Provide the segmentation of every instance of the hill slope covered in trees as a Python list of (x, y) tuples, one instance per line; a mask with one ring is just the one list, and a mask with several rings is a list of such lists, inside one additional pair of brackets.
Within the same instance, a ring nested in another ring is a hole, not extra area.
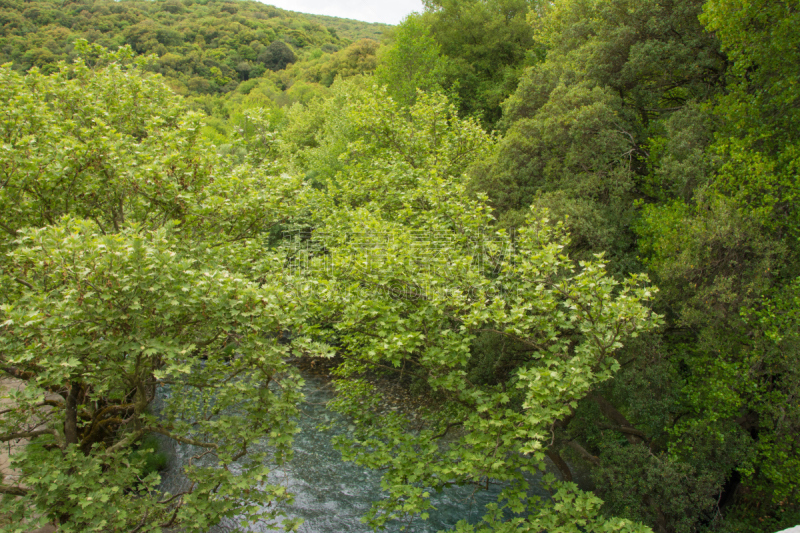
[(209, 94), (230, 92), (242, 81), (263, 75), (267, 71), (281, 70), (289, 64), (316, 53), (331, 54), (360, 39), (369, 38), (377, 39), (388, 26), (323, 16), (303, 15), (253, 1), (230, 2), (165, 0), (161, 1), (126, 0), (122, 1), (98, 0), (63, 2), (52, 0), (17, 1), (6, 0), (0, 6), (0, 63), (12, 62), (15, 69), (26, 71), (35, 65), (45, 73), (54, 70), (58, 61), (75, 59), (74, 40), (81, 38), (113, 50), (123, 45), (130, 45), (137, 54), (156, 54), (159, 58), (151, 68), (165, 77), (172, 88), (182, 94)]

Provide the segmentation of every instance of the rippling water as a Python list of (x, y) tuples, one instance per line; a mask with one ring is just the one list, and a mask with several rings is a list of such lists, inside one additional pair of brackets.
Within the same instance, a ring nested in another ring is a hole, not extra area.
[[(272, 471), (270, 482), (284, 484), (295, 496), (294, 504), (286, 508), (288, 515), (305, 519), (299, 531), (307, 533), (369, 532), (373, 530), (359, 521), (380, 493), (380, 473), (362, 468), (355, 464), (342, 461), (339, 452), (334, 449), (330, 438), (347, 430), (347, 423), (341, 416), (326, 409), (325, 404), (332, 396), (328, 383), (317, 377), (304, 375), (306, 402), (302, 405), (299, 423), (301, 430), (295, 437), (293, 461)], [(406, 522), (390, 524), (386, 531), (404, 531), (414, 533), (430, 533), (454, 527), (459, 520), (465, 519), (476, 523), (484, 513), (484, 505), (495, 501), (500, 488), (491, 486), (488, 491), (476, 491), (471, 487), (453, 487), (433, 496), (431, 501), (436, 508), (427, 520), (417, 519), (410, 524)], [(193, 453), (189, 445), (166, 445), (165, 452), (170, 456), (169, 467), (162, 475), (162, 490), (175, 493), (185, 486), (185, 479), (181, 474), (183, 462)], [(318, 431), (317, 427), (332, 421), (339, 422), (332, 431)], [(233, 524), (223, 524), (214, 529), (214, 533), (223, 533), (234, 529)], [(251, 527), (250, 531), (267, 531), (264, 525)]]

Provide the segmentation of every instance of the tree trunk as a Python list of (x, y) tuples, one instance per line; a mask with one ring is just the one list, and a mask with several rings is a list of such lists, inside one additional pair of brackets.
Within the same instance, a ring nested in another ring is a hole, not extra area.
[(67, 445), (72, 444), (78, 444), (77, 411), (77, 405), (80, 386), (77, 382), (72, 382), (70, 390), (66, 400), (65, 415), (64, 430), (65, 440)]
[(551, 460), (556, 466), (560, 472), (562, 476), (562, 481), (573, 481), (571, 471), (568, 465), (558, 453), (557, 451), (551, 449), (547, 449), (545, 453)]
[[(627, 420), (625, 416), (616, 409), (610, 402), (600, 395), (594, 392), (590, 397), (599, 407), (604, 416), (622, 428), (635, 429), (633, 425)], [(643, 442), (645, 440), (640, 436), (630, 432), (621, 431), (630, 444), (635, 444)]]

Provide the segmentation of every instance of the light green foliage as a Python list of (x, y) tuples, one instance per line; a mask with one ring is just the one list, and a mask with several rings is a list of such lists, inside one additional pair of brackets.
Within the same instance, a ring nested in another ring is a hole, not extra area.
[[(380, 46), (378, 41), (368, 38), (359, 40), (340, 50), (333, 53), (320, 55), (292, 65), (287, 71), (287, 77), (281, 80), (282, 84), (288, 86), (301, 82), (317, 84), (329, 88), (337, 78), (349, 78), (354, 76), (371, 74), (375, 71), (377, 64), (377, 52)], [(287, 103), (293, 103), (299, 99), (292, 99)], [(288, 102), (282, 102), (283, 106)]]
[(344, 78), (360, 75), (370, 74), (375, 70), (377, 62), (376, 52), (380, 44), (376, 41), (371, 39), (362, 39), (352, 44), (345, 49), (335, 55), (333, 60), (330, 65), (322, 75), (321, 82), (329, 87), (337, 76)]
[[(24, 78), (7, 67), (2, 68), (2, 214), (0, 320), (0, 365), (5, 375), (24, 381), (25, 389), (7, 393), (8, 409), (0, 420), (0, 442), (30, 439), (28, 446), (13, 449), (12, 460), (22, 477), (12, 485), (3, 485), (3, 513), (13, 517), (2, 531), (28, 531), (34, 516), (58, 524), (61, 531), (157, 531), (166, 526), (205, 530), (226, 516), (250, 522), (277, 518), (276, 502), (290, 499), (284, 488), (266, 484), (265, 456), (247, 453), (253, 442), (268, 439), (273, 463), (289, 458), (301, 379), (284, 361), (291, 355), (326, 352), (300, 338), (291, 343), (278, 343), (287, 330), (302, 330), (303, 308), (272, 270), (279, 270), (282, 260), (264, 248), (275, 226), (293, 213), (288, 201), (301, 186), (296, 180), (271, 176), (260, 147), (246, 147), (250, 162), (236, 168), (220, 159), (199, 134), (200, 123), (167, 88), (132, 64), (130, 48), (111, 54), (93, 48), (98, 66), (91, 68), (79, 60), (48, 77), (34, 71)], [(135, 451), (139, 439), (153, 433), (197, 447), (197, 455), (185, 472), (192, 482), (185, 492), (171, 496), (157, 493), (158, 474), (145, 472), (145, 459)], [(152, 406), (157, 394), (163, 399), (157, 414)], [(259, 281), (249, 278), (254, 270), (266, 277)]]
[(265, 73), (262, 77), (245, 81), (235, 90), (223, 96), (209, 95), (191, 98), (191, 105), (212, 117), (205, 131), (219, 146), (237, 143), (237, 127), (246, 127), (247, 120), (244, 115), (252, 112), (263, 113), (263, 108), (270, 108), (270, 126), (274, 131), (283, 125), (283, 114), (296, 102), (308, 107), (316, 100), (327, 99), (330, 95), (329, 87), (337, 80), (370, 75), (376, 68), (379, 43), (371, 39), (362, 39), (341, 50), (331, 53), (323, 53), (318, 47), (315, 54), (289, 65), (285, 70)]
[(347, 191), (349, 204), (356, 205), (364, 199), (389, 200), (395, 191), (411, 185), (416, 176), (436, 170), (443, 178), (460, 177), (470, 165), (491, 151), (491, 141), (474, 120), (458, 119), (455, 108), (442, 95), (424, 93), (412, 108), (405, 108), (391, 98), (387, 89), (373, 85), (370, 79), (352, 79), (334, 86), (331, 98), (304, 106), (295, 106), (289, 113), (289, 123), (280, 136), (282, 148), (297, 172), (305, 173), (308, 179), (338, 187), (337, 173), (349, 175), (352, 184), (358, 177), (360, 186)]
[(166, 219), (185, 218), (185, 206), (203, 186), (212, 181), (213, 151), (199, 134), (200, 116), (186, 113), (173, 93), (155, 78), (142, 78), (132, 61), (132, 55), (128, 49), (120, 52), (117, 63), (111, 65), (100, 75), (81, 61), (48, 77), (36, 71), (24, 77), (7, 67), (2, 68), (1, 108), (3, 157), (6, 173), (0, 193), (1, 226), (7, 235), (14, 236), (20, 227), (54, 224), (66, 213), (94, 220), (101, 231), (119, 230), (129, 218), (147, 225), (162, 225)]
[(459, 533), (515, 533), (519, 532), (536, 533), (543, 531), (565, 533), (580, 533), (584, 532), (601, 533), (623, 532), (628, 533), (651, 533), (651, 529), (642, 524), (619, 518), (605, 519), (599, 515), (598, 510), (603, 502), (589, 492), (581, 492), (574, 483), (564, 483), (559, 485), (553, 496), (551, 512), (532, 517), (504, 520), (503, 513), (495, 505), (477, 527), (461, 521), (457, 524), (455, 531)]
[(377, 82), (387, 87), (395, 101), (403, 105), (412, 105), (416, 98), (418, 90), (429, 92), (443, 90), (449, 64), (445, 57), (441, 55), (441, 47), (431, 36), (422, 16), (413, 14), (408, 16), (392, 34), (392, 43), (381, 55), (375, 78)]
[[(492, 216), (483, 201), (466, 196), (463, 169), (490, 150), (490, 140), (471, 120), (458, 119), (443, 97), (421, 93), (407, 115), (400, 114), (382, 89), (350, 90), (336, 108), (342, 121), (322, 124), (314, 141), (318, 147), (342, 146), (335, 171), (318, 174), (318, 189), (307, 196), (313, 207), (307, 241), (297, 241), (297, 257), (314, 289), (309, 295), (326, 338), (335, 338), (344, 361), (333, 407), (352, 418), (357, 427), (353, 439), (338, 439), (344, 458), (384, 471), (382, 486), (389, 496), (375, 504), (367, 519), (377, 528), (392, 519), (427, 515), (430, 493), (456, 483), (484, 486), (488, 479), (509, 482), (500, 499), (503, 508), (531, 514), (537, 524), (568, 524), (575, 517), (597, 526), (597, 530), (636, 530), (632, 523), (608, 522), (597, 514), (599, 500), (563, 487), (556, 504), (543, 504), (527, 498), (525, 473), (542, 469), (552, 423), (563, 416), (598, 383), (609, 379), (619, 367), (613, 355), (625, 339), (653, 327), (657, 320), (645, 305), (652, 295), (641, 276), (618, 283), (608, 276), (600, 259), (577, 265), (562, 253), (567, 240), (562, 227), (552, 227), (535, 212), (513, 237), (492, 227)], [(399, 413), (379, 413), (378, 391), (359, 377), (367, 369), (405, 372), (439, 402), (415, 427)], [(527, 351), (503, 384), (475, 384), (468, 379), (476, 337), (489, 330), (526, 346)], [(493, 530), (504, 531), (510, 526), (496, 523)], [(491, 508), (487, 521), (498, 521)], [(329, 145), (325, 131), (337, 140)]]
[(330, 16), (310, 14), (303, 14), (307, 19), (325, 26), (334, 38), (342, 38), (350, 41), (355, 42), (361, 39), (367, 38), (379, 41), (386, 32), (391, 30), (390, 24), (376, 23), (367, 23), (357, 20)]
[[(3, 440), (15, 434), (36, 438), (12, 458), (22, 473), (23, 497), (4, 499), (4, 508), (13, 515), (21, 531), (29, 528), (24, 519), (41, 512), (65, 531), (119, 531), (144, 523), (148, 531), (168, 522), (203, 529), (225, 517), (271, 518), (275, 513), (259, 515), (270, 500), (286, 500), (284, 488), (263, 485), (267, 472), (262, 454), (247, 455), (247, 445), (269, 435), (277, 462), (289, 455), (299, 382), (282, 360), (290, 348), (276, 343), (282, 328), (291, 323), (289, 303), (281, 297), (219, 269), (201, 251), (183, 250), (170, 243), (165, 229), (152, 233), (133, 230), (107, 236), (99, 235), (95, 223), (65, 220), (59, 226), (23, 232), (8, 269), (23, 286), (18, 296), (1, 310), (3, 334), (0, 344), (4, 367), (27, 381), (25, 391), (9, 396), (15, 411), (2, 419)], [(198, 446), (198, 455), (208, 452), (186, 471), (193, 489), (168, 503), (169, 496), (154, 492), (159, 476), (139, 477), (144, 465), (129, 462), (128, 447), (150, 432)], [(148, 410), (158, 390), (170, 387), (157, 417)], [(56, 394), (52, 410), (44, 414), (39, 405)], [(130, 488), (139, 483), (148, 496)], [(270, 383), (280, 383), (280, 394)]]
[(797, 178), (800, 155), (800, 147), (797, 140), (800, 133), (800, 86), (798, 76), (800, 64), (800, 42), (796, 29), (800, 21), (800, 5), (795, 1), (766, 0), (751, 2), (713, 0), (707, 3), (702, 17), (709, 30), (716, 32), (731, 60), (732, 68), (728, 94), (721, 98), (717, 110), (726, 121), (725, 135), (718, 140), (717, 149), (729, 158), (721, 176), (720, 187), (727, 194), (735, 198), (771, 227), (789, 230), (795, 237), (798, 233)]

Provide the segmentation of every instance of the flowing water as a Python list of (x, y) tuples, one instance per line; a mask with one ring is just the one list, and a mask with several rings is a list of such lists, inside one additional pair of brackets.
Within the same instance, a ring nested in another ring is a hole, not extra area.
[[(369, 509), (372, 501), (381, 493), (379, 472), (368, 470), (351, 463), (342, 461), (339, 452), (332, 447), (331, 438), (346, 431), (348, 424), (341, 416), (326, 409), (325, 404), (332, 396), (329, 383), (319, 377), (304, 375), (306, 402), (301, 407), (301, 413), (298, 423), (302, 431), (295, 436), (293, 461), (272, 471), (270, 482), (283, 484), (295, 497), (294, 504), (286, 508), (287, 515), (305, 519), (299, 531), (307, 533), (371, 532), (370, 528), (359, 520)], [(489, 490), (475, 491), (473, 487), (454, 487), (433, 495), (431, 501), (435, 508), (427, 520), (416, 519), (412, 522), (394, 523), (387, 527), (386, 531), (403, 531), (411, 533), (429, 533), (452, 528), (462, 518), (474, 523), (483, 516), (485, 504), (495, 502), (501, 487), (490, 485)], [(174, 493), (185, 487), (186, 480), (182, 475), (182, 466), (194, 452), (186, 445), (165, 443), (165, 451), (170, 457), (168, 469), (162, 473), (162, 490)], [(234, 529), (233, 524), (222, 523), (215, 529), (215, 533), (223, 533)], [(317, 426), (336, 422), (332, 430), (318, 431)], [(267, 531), (266, 525), (252, 526), (251, 531)], [(536, 491), (540, 496), (547, 496), (543, 491)]]

